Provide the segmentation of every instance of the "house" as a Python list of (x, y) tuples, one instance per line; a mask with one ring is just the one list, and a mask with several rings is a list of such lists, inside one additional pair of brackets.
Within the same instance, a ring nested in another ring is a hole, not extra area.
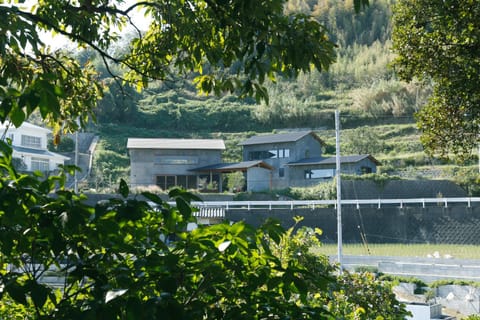
[(129, 138), (127, 142), (127, 148), (130, 156), (131, 166), (130, 178), (131, 186), (143, 186), (156, 185), (165, 190), (175, 186), (179, 186), (189, 189), (195, 189), (217, 191), (221, 191), (221, 178), (219, 172), (207, 171), (198, 172), (194, 169), (221, 163), (222, 153), (225, 147), (223, 140), (209, 139), (181, 139), (147, 138)]
[(18, 128), (8, 123), (0, 124), (0, 130), (3, 136), (11, 140), (13, 153), (11, 158), (18, 159), (19, 163), (17, 167), (24, 171), (34, 171), (51, 172), (56, 170), (59, 165), (63, 165), (66, 160), (69, 160), (69, 158), (53, 152), (48, 151), (47, 146), (48, 137), (51, 133), (51, 130), (26, 122), (25, 122)]
[[(221, 155), (225, 147), (223, 140), (197, 139), (129, 138), (127, 143), (131, 164), (130, 182), (132, 186), (143, 186), (156, 185), (165, 190), (175, 186), (179, 186), (189, 189), (197, 189), (207, 191), (223, 191), (222, 183), (224, 174), (235, 172), (244, 172), (248, 191), (262, 191), (296, 186), (300, 187), (313, 185), (335, 176), (336, 168), (335, 158), (328, 158), (322, 157), (323, 141), (312, 131), (296, 131), (285, 133), (253, 136), (239, 144), (243, 147), (243, 161), (236, 163), (223, 163)], [(376, 167), (380, 163), (369, 155), (358, 155), (341, 157), (342, 173), (359, 174), (376, 172)]]
[[(297, 186), (306, 186), (316, 184), (323, 179), (332, 179), (336, 174), (336, 157), (325, 158), (319, 157), (317, 158), (308, 158), (289, 163), (288, 165), (290, 172), (290, 184)], [(355, 155), (351, 156), (340, 156), (341, 174), (359, 175), (377, 172), (377, 166), (381, 164), (375, 158), (370, 155)]]
[[(261, 135), (254, 136), (240, 143), (243, 148), (243, 161), (250, 161), (255, 160), (264, 162), (272, 167), (272, 169), (269, 183), (270, 189), (281, 189), (291, 186), (289, 166), (290, 162), (312, 157), (321, 157), (323, 141), (312, 131), (297, 131), (288, 133)], [(259, 189), (257, 185), (248, 185), (246, 189), (254, 191)]]
[[(262, 135), (254, 136), (240, 143), (243, 148), (243, 160), (255, 160), (264, 162), (271, 167), (271, 175), (269, 184), (271, 189), (281, 189), (293, 186), (298, 187), (302, 187), (314, 185), (325, 179), (330, 179), (334, 177), (336, 173), (336, 157), (322, 157), (322, 148), (324, 144), (322, 140), (312, 131), (295, 131), (286, 133)], [(369, 155), (355, 155), (353, 156), (344, 156), (340, 157), (341, 169), (341, 173), (352, 174), (376, 173), (376, 166), (380, 164), (376, 159)], [(253, 190), (258, 189), (256, 185), (248, 185), (247, 190)]]

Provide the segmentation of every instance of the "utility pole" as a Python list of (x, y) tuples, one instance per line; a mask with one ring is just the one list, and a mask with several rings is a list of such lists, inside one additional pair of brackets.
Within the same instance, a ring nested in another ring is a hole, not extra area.
[[(78, 129), (75, 133), (75, 167), (77, 167), (78, 167)], [(78, 182), (77, 173), (77, 169), (75, 168), (74, 175), (74, 192), (77, 193), (78, 193)]]
[(337, 207), (337, 238), (338, 250), (337, 254), (339, 266), (339, 273), (342, 274), (343, 272), (343, 256), (342, 249), (343, 245), (342, 234), (342, 226), (341, 203), (341, 172), (340, 149), (340, 120), (339, 111), (340, 110), (336, 109), (335, 114), (335, 121), (336, 143), (336, 177)]

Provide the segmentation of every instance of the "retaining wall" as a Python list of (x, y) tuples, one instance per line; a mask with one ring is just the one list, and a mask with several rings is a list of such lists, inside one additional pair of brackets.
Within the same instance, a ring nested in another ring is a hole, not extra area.
[[(468, 207), (463, 204), (459, 205), (446, 207), (442, 205), (427, 207), (384, 207), (380, 208), (372, 207), (362, 207), (358, 209), (354, 207), (342, 208), (342, 235), (344, 243), (362, 243), (364, 238), (368, 243), (441, 243), (464, 244), (480, 244), (480, 206)], [(257, 226), (268, 218), (274, 218), (279, 220), (286, 229), (294, 224), (293, 216), (301, 216), (305, 219), (298, 226), (318, 227), (323, 230), (322, 241), (326, 243), (337, 241), (337, 213), (335, 208), (306, 208), (293, 211), (286, 209), (258, 210), (234, 209), (226, 211), (226, 219), (233, 221), (243, 220), (250, 224)]]

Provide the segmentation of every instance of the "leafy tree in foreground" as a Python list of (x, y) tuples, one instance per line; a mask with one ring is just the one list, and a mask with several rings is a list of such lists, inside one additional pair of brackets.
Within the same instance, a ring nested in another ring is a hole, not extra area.
[(393, 19), (393, 47), (398, 55), (395, 66), (400, 76), (407, 81), (416, 77), (425, 81), (433, 81), (434, 90), (429, 102), (417, 115), (418, 125), (423, 134), (421, 138), (429, 153), (438, 153), (445, 156), (450, 152), (464, 156), (469, 155), (478, 142), (480, 131), (480, 90), (478, 84), (480, 77), (480, 57), (478, 53), (480, 44), (480, 2), (473, 0), (448, 0), (444, 1), (428, 0), (413, 1), (409, 0), (402, 0), (395, 3)]
[(119, 187), (120, 197), (88, 206), (83, 197), (63, 188), (65, 175), (45, 178), (19, 174), (11, 167), (11, 150), (2, 142), (0, 203), (0, 247), (2, 268), (0, 274), (1, 291), (0, 316), (4, 319), (380, 319), (403, 319), (406, 310), (393, 297), (389, 288), (368, 277), (347, 276), (336, 279), (326, 257), (313, 256), (309, 251), (311, 244), (318, 242), (314, 233), (305, 228), (294, 234), (292, 228), (286, 232), (275, 221), (268, 221), (257, 230), (241, 222), (199, 227), (191, 232), (185, 232), (187, 223), (195, 221), (190, 201), (198, 198), (177, 188), (168, 194), (177, 205), (172, 206), (150, 193), (142, 193), (148, 201), (130, 197), (127, 185), (123, 181)]

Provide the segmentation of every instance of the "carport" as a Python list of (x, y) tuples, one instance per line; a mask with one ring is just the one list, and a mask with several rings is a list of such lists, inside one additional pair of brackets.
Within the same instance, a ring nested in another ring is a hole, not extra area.
[[(247, 174), (247, 190), (251, 191), (252, 190), (256, 189), (256, 186), (252, 186), (248, 183), (254, 181), (252, 176), (249, 180), (249, 171), (255, 168), (262, 169), (267, 172), (268, 170), (268, 188), (270, 188), (272, 166), (260, 160), (254, 161), (246, 161), (234, 163), (221, 163), (198, 168), (192, 169), (191, 171), (202, 173), (208, 173), (212, 179), (214, 174), (220, 174), (220, 181), (222, 181), (222, 174), (227, 173), (239, 172), (243, 172)], [(223, 192), (221, 183), (219, 183), (219, 192)], [(254, 173), (258, 174), (258, 171)]]

